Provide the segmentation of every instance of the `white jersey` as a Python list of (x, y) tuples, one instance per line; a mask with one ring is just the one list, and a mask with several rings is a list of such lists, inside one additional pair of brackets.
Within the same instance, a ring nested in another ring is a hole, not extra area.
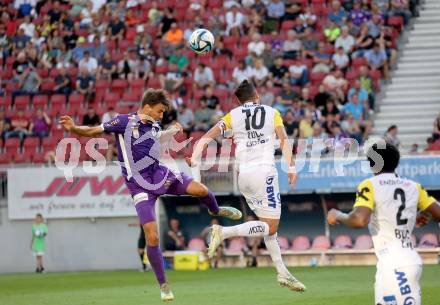
[(436, 200), (429, 196), (426, 191), (416, 182), (403, 178), (391, 173), (383, 173), (367, 179), (359, 184), (356, 198), (355, 207), (360, 206), (368, 207), (373, 211), (369, 226), (369, 230), (373, 240), (375, 250), (378, 260), (378, 264), (386, 266), (390, 268), (398, 268), (413, 265), (422, 265), (421, 259), (411, 242), (411, 237), (415, 224), (418, 209), (424, 210), (430, 206)]
[(232, 130), (234, 141), (236, 145), (236, 160), (239, 170), (249, 169), (250, 167), (263, 166), (275, 166), (275, 160), (274, 155), (276, 139), (275, 129), (279, 126), (284, 126), (279, 111), (269, 106), (257, 104), (250, 102), (235, 108), (222, 118), (220, 125), (223, 131)]

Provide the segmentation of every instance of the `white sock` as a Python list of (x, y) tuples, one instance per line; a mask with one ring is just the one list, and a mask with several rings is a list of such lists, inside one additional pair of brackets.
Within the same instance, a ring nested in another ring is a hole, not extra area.
[(273, 235), (264, 237), (264, 241), (267, 249), (270, 254), (272, 260), (278, 273), (278, 274), (285, 275), (290, 275), (290, 273), (282, 260), (281, 251), (277, 238), (277, 234), (276, 233)]
[(227, 239), (233, 237), (261, 237), (268, 236), (269, 232), (269, 227), (267, 223), (260, 221), (249, 221), (236, 226), (224, 227), (222, 229), (222, 233), (223, 239)]

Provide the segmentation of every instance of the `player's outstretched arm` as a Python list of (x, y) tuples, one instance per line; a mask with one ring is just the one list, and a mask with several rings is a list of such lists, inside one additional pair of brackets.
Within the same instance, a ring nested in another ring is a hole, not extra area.
[(76, 126), (73, 120), (70, 116), (61, 116), (60, 121), (61, 125), (68, 131), (80, 136), (90, 137), (94, 137), (99, 135), (103, 133), (104, 130), (103, 130), (102, 126), (89, 127), (89, 126)]
[(427, 208), (422, 212), (420, 212), (417, 216), (416, 223), (416, 227), (420, 228), (421, 227), (429, 223), (432, 218), (435, 222), (440, 222), (440, 203), (436, 201), (435, 201)]
[(197, 143), (197, 144), (194, 148), (191, 158), (186, 158), (186, 162), (187, 162), (189, 166), (195, 166), (200, 158), (204, 150), (208, 145), (210, 141), (220, 136), (222, 131), (220, 126), (218, 124), (213, 127), (204, 135), (202, 137)]
[(284, 126), (279, 126), (275, 128), (275, 131), (276, 135), (280, 141), (280, 145), (282, 152), (283, 157), (288, 167), (288, 176), (289, 184), (294, 185), (296, 182), (297, 178), (295, 168), (292, 159), (292, 148), (293, 150), (292, 144), (289, 140), (286, 132)]
[(330, 225), (335, 225), (341, 223), (349, 227), (354, 228), (362, 228), (367, 226), (369, 222), (372, 211), (369, 207), (359, 206), (353, 209), (350, 213), (344, 213), (336, 209), (331, 209), (328, 213), (327, 220)]

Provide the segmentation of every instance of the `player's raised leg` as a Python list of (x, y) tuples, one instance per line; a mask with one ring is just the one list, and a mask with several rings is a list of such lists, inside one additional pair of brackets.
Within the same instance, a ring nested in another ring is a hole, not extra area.
[(167, 194), (180, 195), (187, 194), (198, 198), (203, 205), (207, 207), (209, 214), (213, 216), (219, 216), (229, 218), (233, 220), (238, 220), (242, 218), (242, 213), (238, 209), (231, 207), (219, 207), (216, 199), (213, 193), (203, 184), (199, 182), (195, 181), (190, 177), (182, 173), (180, 179), (176, 179), (167, 192)]
[(151, 194), (141, 193), (134, 196), (134, 199), (136, 210), (145, 233), (147, 254), (148, 259), (153, 270), (160, 287), (161, 295), (161, 299), (164, 301), (171, 301), (175, 298), (166, 279), (163, 256), (160, 248), (159, 237), (156, 220), (154, 207), (156, 198), (151, 198)]

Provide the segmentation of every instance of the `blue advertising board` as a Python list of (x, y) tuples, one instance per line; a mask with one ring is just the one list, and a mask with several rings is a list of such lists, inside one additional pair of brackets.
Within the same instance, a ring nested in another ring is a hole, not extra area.
[[(354, 192), (358, 184), (368, 177), (372, 176), (368, 161), (365, 159), (301, 159), (296, 161), (296, 168), (298, 175), (298, 180), (296, 185), (293, 189), (288, 183), (286, 172), (282, 170), (282, 165), (280, 161), (277, 164), (279, 175), (280, 191), (282, 194), (291, 193), (309, 193), (314, 192), (319, 193), (342, 192)], [(440, 189), (440, 156), (419, 156), (415, 157), (405, 157), (401, 159), (397, 172), (400, 176), (414, 180), (420, 183), (427, 189)]]

